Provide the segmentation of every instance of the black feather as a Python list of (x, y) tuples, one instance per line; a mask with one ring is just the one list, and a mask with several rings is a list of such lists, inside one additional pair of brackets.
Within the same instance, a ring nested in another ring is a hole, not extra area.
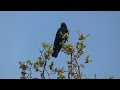
[[(55, 52), (52, 53), (52, 57), (56, 57), (55, 58), (59, 55), (58, 54), (60, 51), (62, 47), (63, 46), (59, 43), (63, 43), (62, 42), (64, 39), (64, 44), (68, 38), (62, 38), (64, 33), (68, 33), (69, 35), (68, 31), (67, 26), (65, 23), (61, 23), (61, 26), (58, 30), (56, 34), (56, 38), (55, 36), (53, 51)], [(61, 35), (61, 33), (62, 33), (62, 34)]]

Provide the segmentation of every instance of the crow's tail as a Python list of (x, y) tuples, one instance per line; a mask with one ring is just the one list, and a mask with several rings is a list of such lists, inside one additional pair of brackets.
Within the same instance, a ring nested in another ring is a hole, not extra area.
[(52, 57), (56, 57), (55, 58), (57, 57), (59, 52), (58, 53), (58, 49), (57, 51), (54, 47), (53, 50), (55, 52), (52, 53)]

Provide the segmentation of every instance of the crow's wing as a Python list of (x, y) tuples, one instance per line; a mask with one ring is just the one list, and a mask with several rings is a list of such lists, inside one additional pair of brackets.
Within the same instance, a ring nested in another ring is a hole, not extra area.
[(60, 50), (62, 46), (61, 44), (60, 46), (60, 42), (62, 42), (62, 37), (60, 33), (61, 31), (61, 29), (59, 28), (56, 34), (55, 40), (54, 43), (53, 51), (54, 51), (52, 54), (53, 57), (57, 57)]

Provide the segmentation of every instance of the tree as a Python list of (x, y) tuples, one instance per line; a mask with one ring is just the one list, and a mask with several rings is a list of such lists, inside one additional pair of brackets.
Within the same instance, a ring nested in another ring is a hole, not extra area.
[[(85, 42), (86, 39), (89, 35), (84, 34), (80, 34), (78, 30), (79, 39), (78, 37), (78, 43), (77, 41), (76, 46), (73, 46), (69, 41), (65, 43), (64, 42), (64, 41), (61, 43), (62, 47), (61, 51), (64, 52), (67, 56), (68, 54), (71, 59), (66, 62), (67, 69), (66, 71), (64, 67), (57, 68), (54, 66), (54, 62), (51, 61), (51, 59), (53, 51), (53, 46), (52, 44), (43, 42), (42, 44), (43, 50), (40, 50), (38, 44), (36, 43), (37, 46), (39, 50), (40, 54), (40, 55), (35, 62), (30, 62), (32, 61), (28, 60), (25, 62), (20, 61), (19, 63), (21, 71), (21, 77), (19, 78), (24, 79), (51, 79), (51, 75), (56, 75), (56, 78), (54, 79), (81, 79), (86, 75), (80, 70), (83, 68), (85, 68), (85, 65), (93, 61), (91, 60), (89, 55), (87, 56), (86, 57), (84, 63), (81, 63), (80, 61), (80, 57), (86, 53), (87, 51), (85, 50), (86, 46), (84, 42)], [(37, 72), (39, 73), (39, 77), (34, 77), (32, 74), (33, 71), (31, 70), (35, 70), (34, 74), (35, 73)], [(66, 38), (67, 36), (66, 32), (65, 34), (64, 32), (63, 38)], [(95, 77), (96, 79), (96, 75), (95, 73)], [(69, 30), (68, 34), (70, 32)]]

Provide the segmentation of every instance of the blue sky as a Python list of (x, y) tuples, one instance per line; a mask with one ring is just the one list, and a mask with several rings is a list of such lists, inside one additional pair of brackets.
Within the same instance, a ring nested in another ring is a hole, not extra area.
[[(116, 78), (120, 78), (120, 52), (120, 20), (120, 12), (118, 11), (0, 11), (0, 78), (3, 79), (8, 79), (6, 78), (13, 79), (20, 78), (20, 71), (18, 62), (21, 60), (21, 61), (25, 61), (29, 59), (34, 62), (39, 56), (39, 52), (37, 47), (35, 43), (36, 40), (38, 44), (41, 49), (41, 46), (42, 42), (48, 42), (52, 44), (54, 42), (55, 36), (57, 30), (60, 26), (61, 22), (65, 22), (67, 24), (69, 31), (70, 29), (70, 35), (69, 40), (74, 46), (78, 38), (77, 30), (79, 30), (81, 34), (82, 33), (89, 34), (89, 36), (85, 42), (86, 46), (87, 46), (86, 50), (88, 51), (83, 57), (83, 59), (86, 55), (90, 55), (93, 61), (92, 63), (86, 65), (86, 68), (82, 69), (82, 71), (86, 74), (88, 78), (93, 78), (95, 73), (96, 75), (97, 73), (97, 78), (106, 78), (112, 76)], [(60, 52), (58, 58), (56, 59), (52, 58), (52, 60), (56, 63), (58, 67), (62, 67), (66, 64), (64, 63), (70, 58), (67, 56), (62, 52)]]

